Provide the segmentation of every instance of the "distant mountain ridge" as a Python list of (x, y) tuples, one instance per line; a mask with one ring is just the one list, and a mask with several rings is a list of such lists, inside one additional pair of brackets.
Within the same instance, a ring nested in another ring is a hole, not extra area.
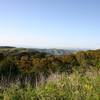
[(0, 48), (15, 48), (17, 47), (9, 46), (0, 46)]
[(4, 53), (5, 55), (14, 54), (18, 54), (24, 52), (32, 53), (33, 52), (38, 52), (43, 53), (41, 52), (49, 54), (50, 55), (66, 55), (74, 53), (80, 50), (76, 50), (64, 49), (45, 49), (31, 48), (19, 48), (11, 46), (0, 46), (0, 53)]
[(27, 49), (31, 52), (35, 50), (39, 52), (42, 52), (53, 55), (63, 55), (75, 53), (77, 50), (73, 50), (65, 49)]

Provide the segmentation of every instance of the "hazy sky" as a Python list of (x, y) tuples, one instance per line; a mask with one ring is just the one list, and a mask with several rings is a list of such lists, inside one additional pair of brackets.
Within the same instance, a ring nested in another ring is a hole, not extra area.
[(100, 0), (0, 0), (0, 45), (4, 45), (29, 47), (48, 48), (100, 48)]

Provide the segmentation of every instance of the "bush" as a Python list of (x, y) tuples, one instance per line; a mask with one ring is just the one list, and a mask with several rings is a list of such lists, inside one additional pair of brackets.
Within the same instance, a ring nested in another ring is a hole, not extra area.
[(6, 57), (5, 59), (0, 62), (0, 76), (7, 76), (5, 77), (10, 76), (11, 77), (12, 76), (16, 76), (19, 72), (19, 70), (15, 62), (14, 63), (14, 58), (12, 57)]

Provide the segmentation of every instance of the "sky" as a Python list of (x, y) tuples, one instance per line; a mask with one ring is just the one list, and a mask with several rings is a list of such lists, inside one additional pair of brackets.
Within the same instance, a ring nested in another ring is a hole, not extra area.
[(23, 47), (42, 48), (84, 48), (99, 49), (100, 47), (100, 0), (0, 0), (0, 46), (12, 46)]

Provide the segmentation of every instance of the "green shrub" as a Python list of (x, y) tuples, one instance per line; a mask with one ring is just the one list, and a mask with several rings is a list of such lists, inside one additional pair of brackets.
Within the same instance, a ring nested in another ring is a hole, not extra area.
[(19, 70), (15, 62), (14, 63), (14, 58), (12, 57), (8, 57), (6, 58), (2, 61), (0, 63), (0, 77), (2, 75), (7, 76), (11, 75), (9, 76), (14, 76), (19, 73)]

